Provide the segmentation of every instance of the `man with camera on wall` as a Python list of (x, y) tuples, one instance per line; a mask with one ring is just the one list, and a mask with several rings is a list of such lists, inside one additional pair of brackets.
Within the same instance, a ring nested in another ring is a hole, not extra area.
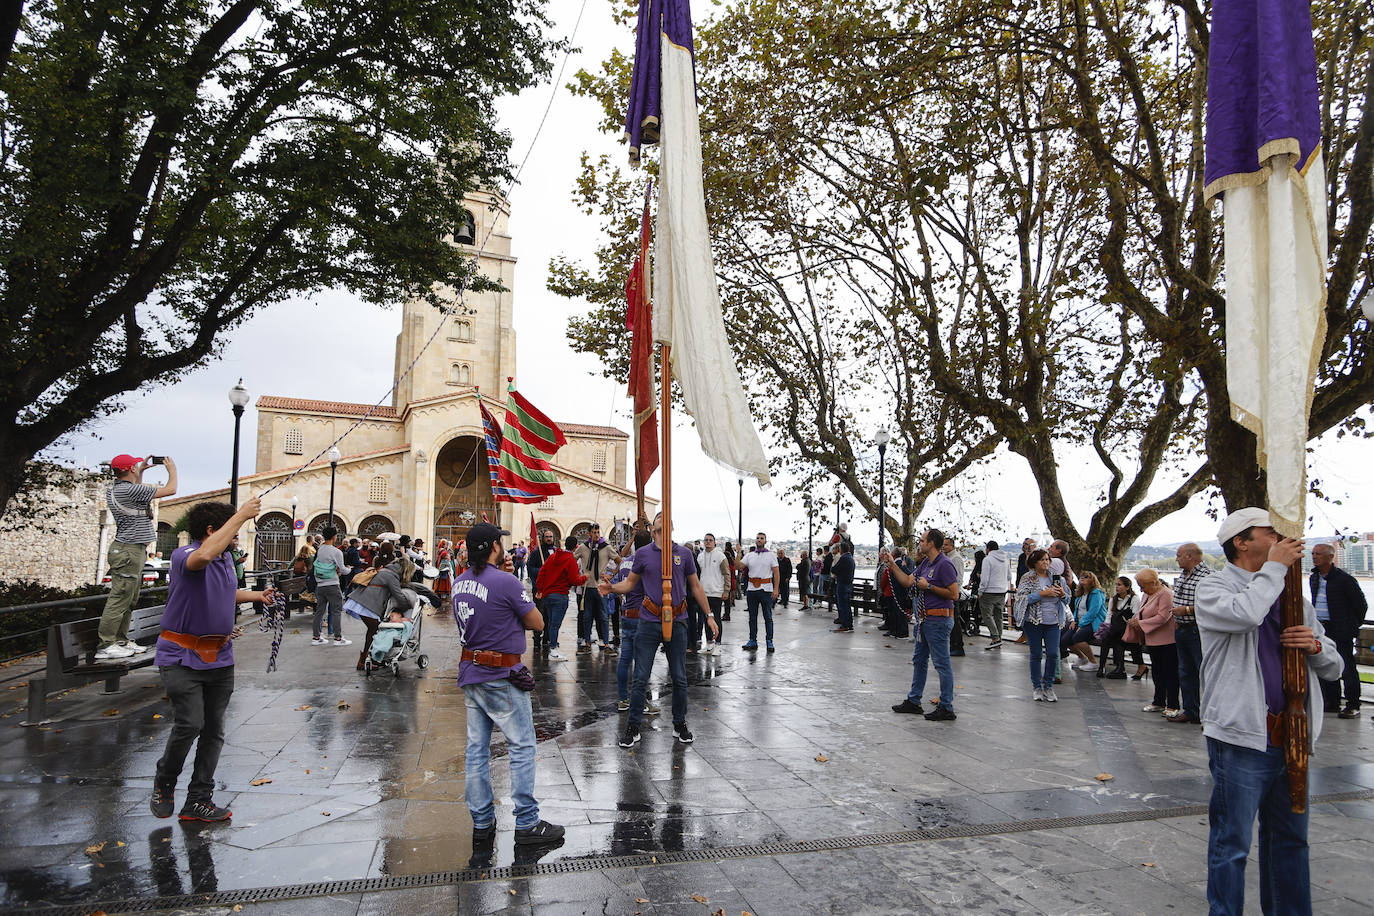
[[(114, 660), (136, 656), (152, 649), (143, 649), (128, 640), (128, 630), (133, 610), (138, 600), (149, 545), (156, 540), (151, 504), (153, 500), (175, 495), (177, 487), (177, 471), (172, 458), (156, 456), (140, 459), (122, 453), (111, 460), (110, 465), (117, 479), (106, 490), (107, 505), (115, 520), (116, 532), (107, 554), (111, 585), (98, 630), (97, 660)], [(168, 481), (159, 487), (143, 484), (143, 472), (156, 465), (165, 465)]]

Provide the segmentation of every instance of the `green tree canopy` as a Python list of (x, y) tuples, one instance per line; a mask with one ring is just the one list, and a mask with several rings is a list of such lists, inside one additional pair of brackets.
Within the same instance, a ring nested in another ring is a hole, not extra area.
[(40, 0), (5, 5), (10, 18), (0, 17), (0, 340), (0, 513), (21, 482), (26, 461), (60, 437), (114, 407), (121, 394), (166, 381), (213, 358), (225, 335), (256, 310), (289, 297), (339, 287), (377, 304), (433, 294), (436, 284), (463, 286), (468, 264), (451, 240), (466, 192), (507, 179), (508, 136), (497, 127), (492, 100), (530, 85), (550, 69), (543, 0), (177, 0), (129, 3)]

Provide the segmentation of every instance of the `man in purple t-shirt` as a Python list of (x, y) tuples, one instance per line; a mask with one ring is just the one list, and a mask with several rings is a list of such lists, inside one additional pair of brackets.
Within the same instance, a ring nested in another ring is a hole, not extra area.
[(500, 538), (511, 533), (488, 523), (477, 523), (465, 535), (469, 566), (453, 583), (451, 601), (462, 647), (458, 683), (465, 695), (467, 740), (465, 764), (465, 796), (473, 821), (473, 845), (493, 843), (495, 834), (495, 803), (490, 776), (490, 745), (493, 726), (499, 728), (507, 740), (517, 845), (532, 846), (560, 843), (565, 828), (541, 820), (535, 797), (535, 736), (529, 692), (534, 682), (521, 657), (526, 649), (525, 630), (543, 631), (543, 619), (524, 584), (501, 566), (509, 561)]
[[(624, 579), (614, 585), (603, 581), (598, 587), (601, 594), (628, 594), (639, 586), (644, 596), (634, 643), (634, 678), (626, 727), (619, 744), (626, 748), (633, 747), (640, 739), (640, 724), (644, 710), (648, 679), (659, 647), (663, 643), (662, 620), (657, 611), (662, 597), (662, 574), (663, 554), (660, 545), (663, 535), (661, 512), (653, 521), (653, 542), (635, 552), (631, 570)], [(672, 549), (671, 609), (663, 608), (661, 612), (673, 614), (672, 633), (667, 652), (671, 679), (673, 683), (672, 706), (675, 740), (684, 744), (692, 743), (694, 738), (687, 725), (687, 689), (685, 667), (687, 639), (687, 591), (704, 608), (708, 602), (699, 580), (692, 552), (684, 546), (674, 543)], [(708, 616), (706, 622), (714, 639), (719, 631), (715, 621)]]
[(954, 624), (954, 610), (959, 591), (959, 575), (951, 561), (942, 551), (946, 536), (934, 528), (928, 530), (920, 545), (921, 560), (911, 576), (890, 561), (887, 567), (897, 582), (913, 591), (914, 631), (913, 678), (908, 697), (892, 708), (894, 712), (923, 714), (922, 701), (929, 665), (933, 665), (939, 676), (940, 694), (937, 708), (923, 715), (930, 721), (954, 721), (953, 696), (954, 685), (950, 651), (950, 637)]
[(225, 821), (233, 812), (213, 802), (214, 776), (224, 740), (224, 715), (234, 688), (234, 663), (232, 639), (241, 633), (234, 620), (238, 602), (271, 602), (274, 589), (258, 592), (238, 589), (234, 561), (228, 549), (241, 527), (258, 515), (261, 501), (250, 497), (237, 510), (228, 503), (204, 502), (193, 505), (186, 519), (192, 542), (173, 551), (170, 563), (168, 595), (154, 661), (173, 711), (173, 725), (162, 757), (157, 763), (150, 810), (158, 818), (171, 817), (176, 784), (193, 743), (197, 746), (192, 775), (179, 817), (183, 821)]

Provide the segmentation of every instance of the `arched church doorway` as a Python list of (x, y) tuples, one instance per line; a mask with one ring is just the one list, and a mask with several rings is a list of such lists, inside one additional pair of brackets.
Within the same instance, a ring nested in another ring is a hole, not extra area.
[(543, 539), (543, 535), (545, 531), (549, 531), (553, 534), (554, 542), (557, 546), (562, 546), (562, 537), (560, 529), (555, 523), (548, 521), (543, 521), (536, 524), (536, 528), (541, 544)]
[(358, 527), (357, 537), (374, 540), (384, 532), (396, 532), (395, 524), (387, 517), (383, 515), (372, 515), (365, 518)]
[(482, 520), (500, 524), (499, 510), (492, 497), (489, 468), (484, 439), (473, 435), (462, 435), (451, 440), (441, 448), (435, 460), (434, 523), (434, 538), (456, 541), (464, 537), (471, 526)]

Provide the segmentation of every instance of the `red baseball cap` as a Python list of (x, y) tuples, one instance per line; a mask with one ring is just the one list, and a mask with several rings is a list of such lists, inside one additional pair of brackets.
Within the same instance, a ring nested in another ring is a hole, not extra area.
[(125, 472), (136, 466), (142, 459), (126, 454), (121, 454), (110, 460), (110, 466), (115, 470), (119, 472)]

